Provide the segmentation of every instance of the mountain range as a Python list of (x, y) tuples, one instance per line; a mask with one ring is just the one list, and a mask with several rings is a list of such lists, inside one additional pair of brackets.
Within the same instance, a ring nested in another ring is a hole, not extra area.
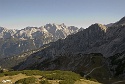
[[(125, 17), (123, 17), (123, 18), (109, 26), (110, 27), (97, 23), (93, 24), (87, 28), (74, 33), (75, 34), (70, 34), (66, 37), (63, 39), (59, 39), (56, 41), (51, 42), (42, 46), (38, 49), (20, 54), (20, 55), (9, 57), (2, 59), (0, 64), (3, 68), (5, 66), (7, 67), (4, 68), (12, 68), (16, 70), (32, 69), (47, 70), (58, 70), (56, 69), (63, 70), (68, 70), (76, 72), (86, 77), (88, 76), (96, 79), (100, 82), (104, 83), (105, 84), (111, 84), (111, 83), (116, 81), (117, 80), (123, 80), (124, 82), (125, 74), (125, 66), (124, 68), (125, 63), (124, 59), (125, 59), (125, 33)], [(8, 64), (12, 64), (8, 66), (6, 66)], [(45, 28), (49, 29), (47, 26)], [(50, 32), (53, 33), (53, 31)], [(19, 39), (18, 35), (17, 36)]]
[(68, 35), (78, 32), (78, 28), (73, 26), (66, 26), (64, 23), (59, 25), (57, 24), (46, 24), (45, 26), (37, 27), (27, 27), (23, 29), (19, 30), (13, 29), (9, 29), (1, 27), (0, 28), (0, 51), (1, 55), (0, 53), (0, 58), (4, 58), (4, 57), (17, 55), (21, 53), (35, 49), (40, 48), (42, 45), (47, 44), (51, 42), (57, 41), (59, 39), (63, 39), (67, 37)]

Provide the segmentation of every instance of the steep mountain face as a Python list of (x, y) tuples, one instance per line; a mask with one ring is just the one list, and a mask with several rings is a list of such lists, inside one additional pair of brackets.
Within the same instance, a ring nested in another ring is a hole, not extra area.
[(38, 28), (39, 27), (27, 27), (23, 29), (19, 30), (11, 30), (4, 28), (0, 27), (0, 54), (1, 52), (0, 56), (1, 58), (4, 57), (16, 55), (21, 53), (24, 52), (35, 49), (40, 48), (42, 45), (47, 44), (51, 42), (53, 42), (59, 39), (63, 39), (67, 37), (69, 35), (77, 32), (78, 30), (78, 28), (73, 26), (70, 26), (68, 27), (63, 24), (58, 25), (54, 24), (47, 24), (44, 26), (42, 26)]

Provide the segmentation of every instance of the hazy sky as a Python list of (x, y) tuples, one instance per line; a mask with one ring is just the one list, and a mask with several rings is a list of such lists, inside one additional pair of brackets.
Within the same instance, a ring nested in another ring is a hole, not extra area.
[(47, 23), (54, 23), (59, 24), (64, 23), (67, 25), (73, 25), (79, 27), (83, 27), (85, 28), (89, 26), (94, 23), (100, 23), (105, 24), (118, 21), (118, 20), (124, 16), (125, 16), (125, 0), (0, 0), (0, 26), (13, 29), (20, 29), (29, 26), (36, 26), (38, 27), (46, 24)]

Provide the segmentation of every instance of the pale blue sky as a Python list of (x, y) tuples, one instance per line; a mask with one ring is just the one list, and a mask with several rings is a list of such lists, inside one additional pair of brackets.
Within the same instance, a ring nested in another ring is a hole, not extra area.
[(38, 27), (46, 24), (47, 23), (55, 23), (59, 24), (64, 23), (67, 25), (73, 25), (79, 27), (83, 27), (85, 28), (89, 26), (94, 23), (100, 23), (105, 24), (118, 21), (118, 20), (124, 16), (125, 16), (125, 0), (0, 0), (0, 26), (13, 29), (20, 29), (29, 26), (36, 26)]

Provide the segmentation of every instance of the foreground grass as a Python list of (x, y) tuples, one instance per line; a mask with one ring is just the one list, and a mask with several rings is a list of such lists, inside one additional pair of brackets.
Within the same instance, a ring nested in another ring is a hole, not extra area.
[(88, 80), (82, 79), (78, 80), (73, 84), (102, 84), (100, 83)]
[(97, 82), (89, 81), (85, 81), (85, 79), (83, 79), (80, 75), (70, 71), (61, 71), (57, 70), (53, 71), (47, 71), (31, 70), (24, 70), (22, 71), (13, 71), (1, 73), (0, 74), (1, 78), (0, 76), (0, 82), (2, 82), (2, 80), (10, 80), (13, 82), (11, 83), (20, 84), (18, 83), (27, 84), (33, 84), (31, 83), (36, 84), (98, 84)]

